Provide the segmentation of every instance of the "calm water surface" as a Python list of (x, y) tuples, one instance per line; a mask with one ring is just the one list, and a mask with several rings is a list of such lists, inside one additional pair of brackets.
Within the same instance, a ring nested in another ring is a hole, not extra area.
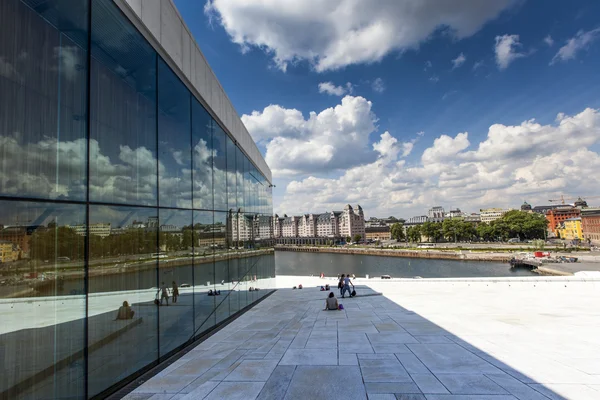
[(508, 263), (465, 261), (410, 258), (324, 253), (312, 253), (276, 251), (275, 255), (276, 275), (317, 275), (322, 272), (327, 276), (336, 276), (343, 273), (347, 273), (362, 277), (367, 274), (371, 276), (388, 275), (395, 278), (410, 278), (418, 276), (425, 278), (465, 277), (499, 277), (522, 276), (539, 276), (531, 271), (523, 269), (511, 270)]

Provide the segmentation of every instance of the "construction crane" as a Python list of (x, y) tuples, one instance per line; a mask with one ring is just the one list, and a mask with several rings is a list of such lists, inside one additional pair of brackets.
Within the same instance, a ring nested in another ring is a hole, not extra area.
[(584, 201), (588, 199), (600, 198), (600, 196), (594, 196), (578, 197), (577, 198), (573, 197), (566, 197), (562, 195), (561, 194), (560, 199), (551, 199), (547, 201), (552, 202), (559, 202), (563, 205), (565, 205), (565, 200)]

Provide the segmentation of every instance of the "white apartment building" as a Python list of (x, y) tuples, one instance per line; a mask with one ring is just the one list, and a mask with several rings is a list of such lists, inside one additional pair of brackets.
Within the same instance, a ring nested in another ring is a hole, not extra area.
[(317, 215), (313, 214), (306, 214), (299, 217), (298, 232), (298, 237), (316, 237), (316, 229)]
[(431, 222), (441, 222), (444, 220), (445, 216), (445, 211), (443, 207), (439, 206), (435, 206), (428, 210), (428, 220)]
[(409, 218), (405, 225), (415, 225), (422, 224), (428, 221), (428, 216), (422, 215), (424, 216), (416, 216)]
[(284, 215), (284, 218), (281, 224), (282, 237), (299, 237), (299, 221), (300, 217), (294, 217), (296, 216), (289, 217), (286, 215)]
[(445, 215), (445, 218), (451, 218), (464, 217), (467, 215), (461, 211), (461, 210), (457, 208), (458, 209), (448, 211)]
[(508, 212), (512, 210), (512, 209), (493, 208), (489, 208), (487, 209), (480, 209), (480, 216), (481, 222), (488, 223), (492, 222), (501, 218)]
[(254, 230), (253, 217), (237, 212), (231, 212), (230, 215), (231, 223), (230, 227), (231, 237), (232, 242), (242, 242), (247, 241), (254, 240)]
[(273, 230), (272, 217), (268, 216), (260, 216), (256, 215), (253, 222), (254, 240), (269, 240), (273, 238)]
[(318, 215), (317, 219), (316, 230), (317, 228), (316, 236), (319, 237), (331, 237), (331, 238), (340, 236), (339, 225), (339, 218), (342, 212), (338, 211), (333, 211), (329, 213), (325, 213)]
[(339, 221), (339, 231), (341, 237), (349, 237), (353, 239), (355, 235), (360, 235), (364, 240), (365, 236), (365, 227), (364, 214), (362, 209), (359, 204), (357, 207), (357, 211), (355, 212), (351, 205), (347, 204), (340, 216)]
[[(95, 235), (104, 238), (111, 235), (111, 223), (96, 223), (89, 226), (90, 235)], [(80, 225), (73, 225), (69, 227), (75, 231), (77, 235), (84, 236), (86, 235), (86, 224)]]

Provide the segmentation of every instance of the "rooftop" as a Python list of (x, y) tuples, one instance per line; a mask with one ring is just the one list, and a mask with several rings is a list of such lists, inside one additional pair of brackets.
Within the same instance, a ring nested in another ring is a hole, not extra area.
[[(137, 388), (126, 399), (166, 398), (179, 399), (317, 399), (321, 398), (450, 400), (467, 399), (600, 399), (600, 329), (597, 322), (600, 315), (598, 308), (589, 306), (600, 301), (600, 280), (569, 278), (532, 278), (393, 280), (388, 281), (356, 279), (358, 297), (338, 299), (346, 308), (342, 311), (323, 311), (326, 294), (315, 287), (328, 283), (335, 288), (336, 279), (279, 276), (276, 280), (279, 290)], [(305, 286), (302, 291), (289, 288), (301, 283)], [(558, 292), (562, 301), (555, 301)]]

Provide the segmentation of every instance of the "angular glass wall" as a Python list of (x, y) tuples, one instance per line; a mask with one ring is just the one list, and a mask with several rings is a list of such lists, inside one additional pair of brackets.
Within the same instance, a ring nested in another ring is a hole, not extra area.
[(191, 93), (173, 66), (164, 61), (111, 0), (5, 0), (0, 3), (0, 248), (0, 312), (5, 317), (0, 325), (0, 352), (3, 362), (0, 373), (0, 398), (21, 399), (37, 398), (74, 399), (105, 396), (139, 371), (149, 368), (268, 293), (275, 270), (272, 251), (256, 251), (264, 247), (271, 210), (267, 181), (232, 138)]

